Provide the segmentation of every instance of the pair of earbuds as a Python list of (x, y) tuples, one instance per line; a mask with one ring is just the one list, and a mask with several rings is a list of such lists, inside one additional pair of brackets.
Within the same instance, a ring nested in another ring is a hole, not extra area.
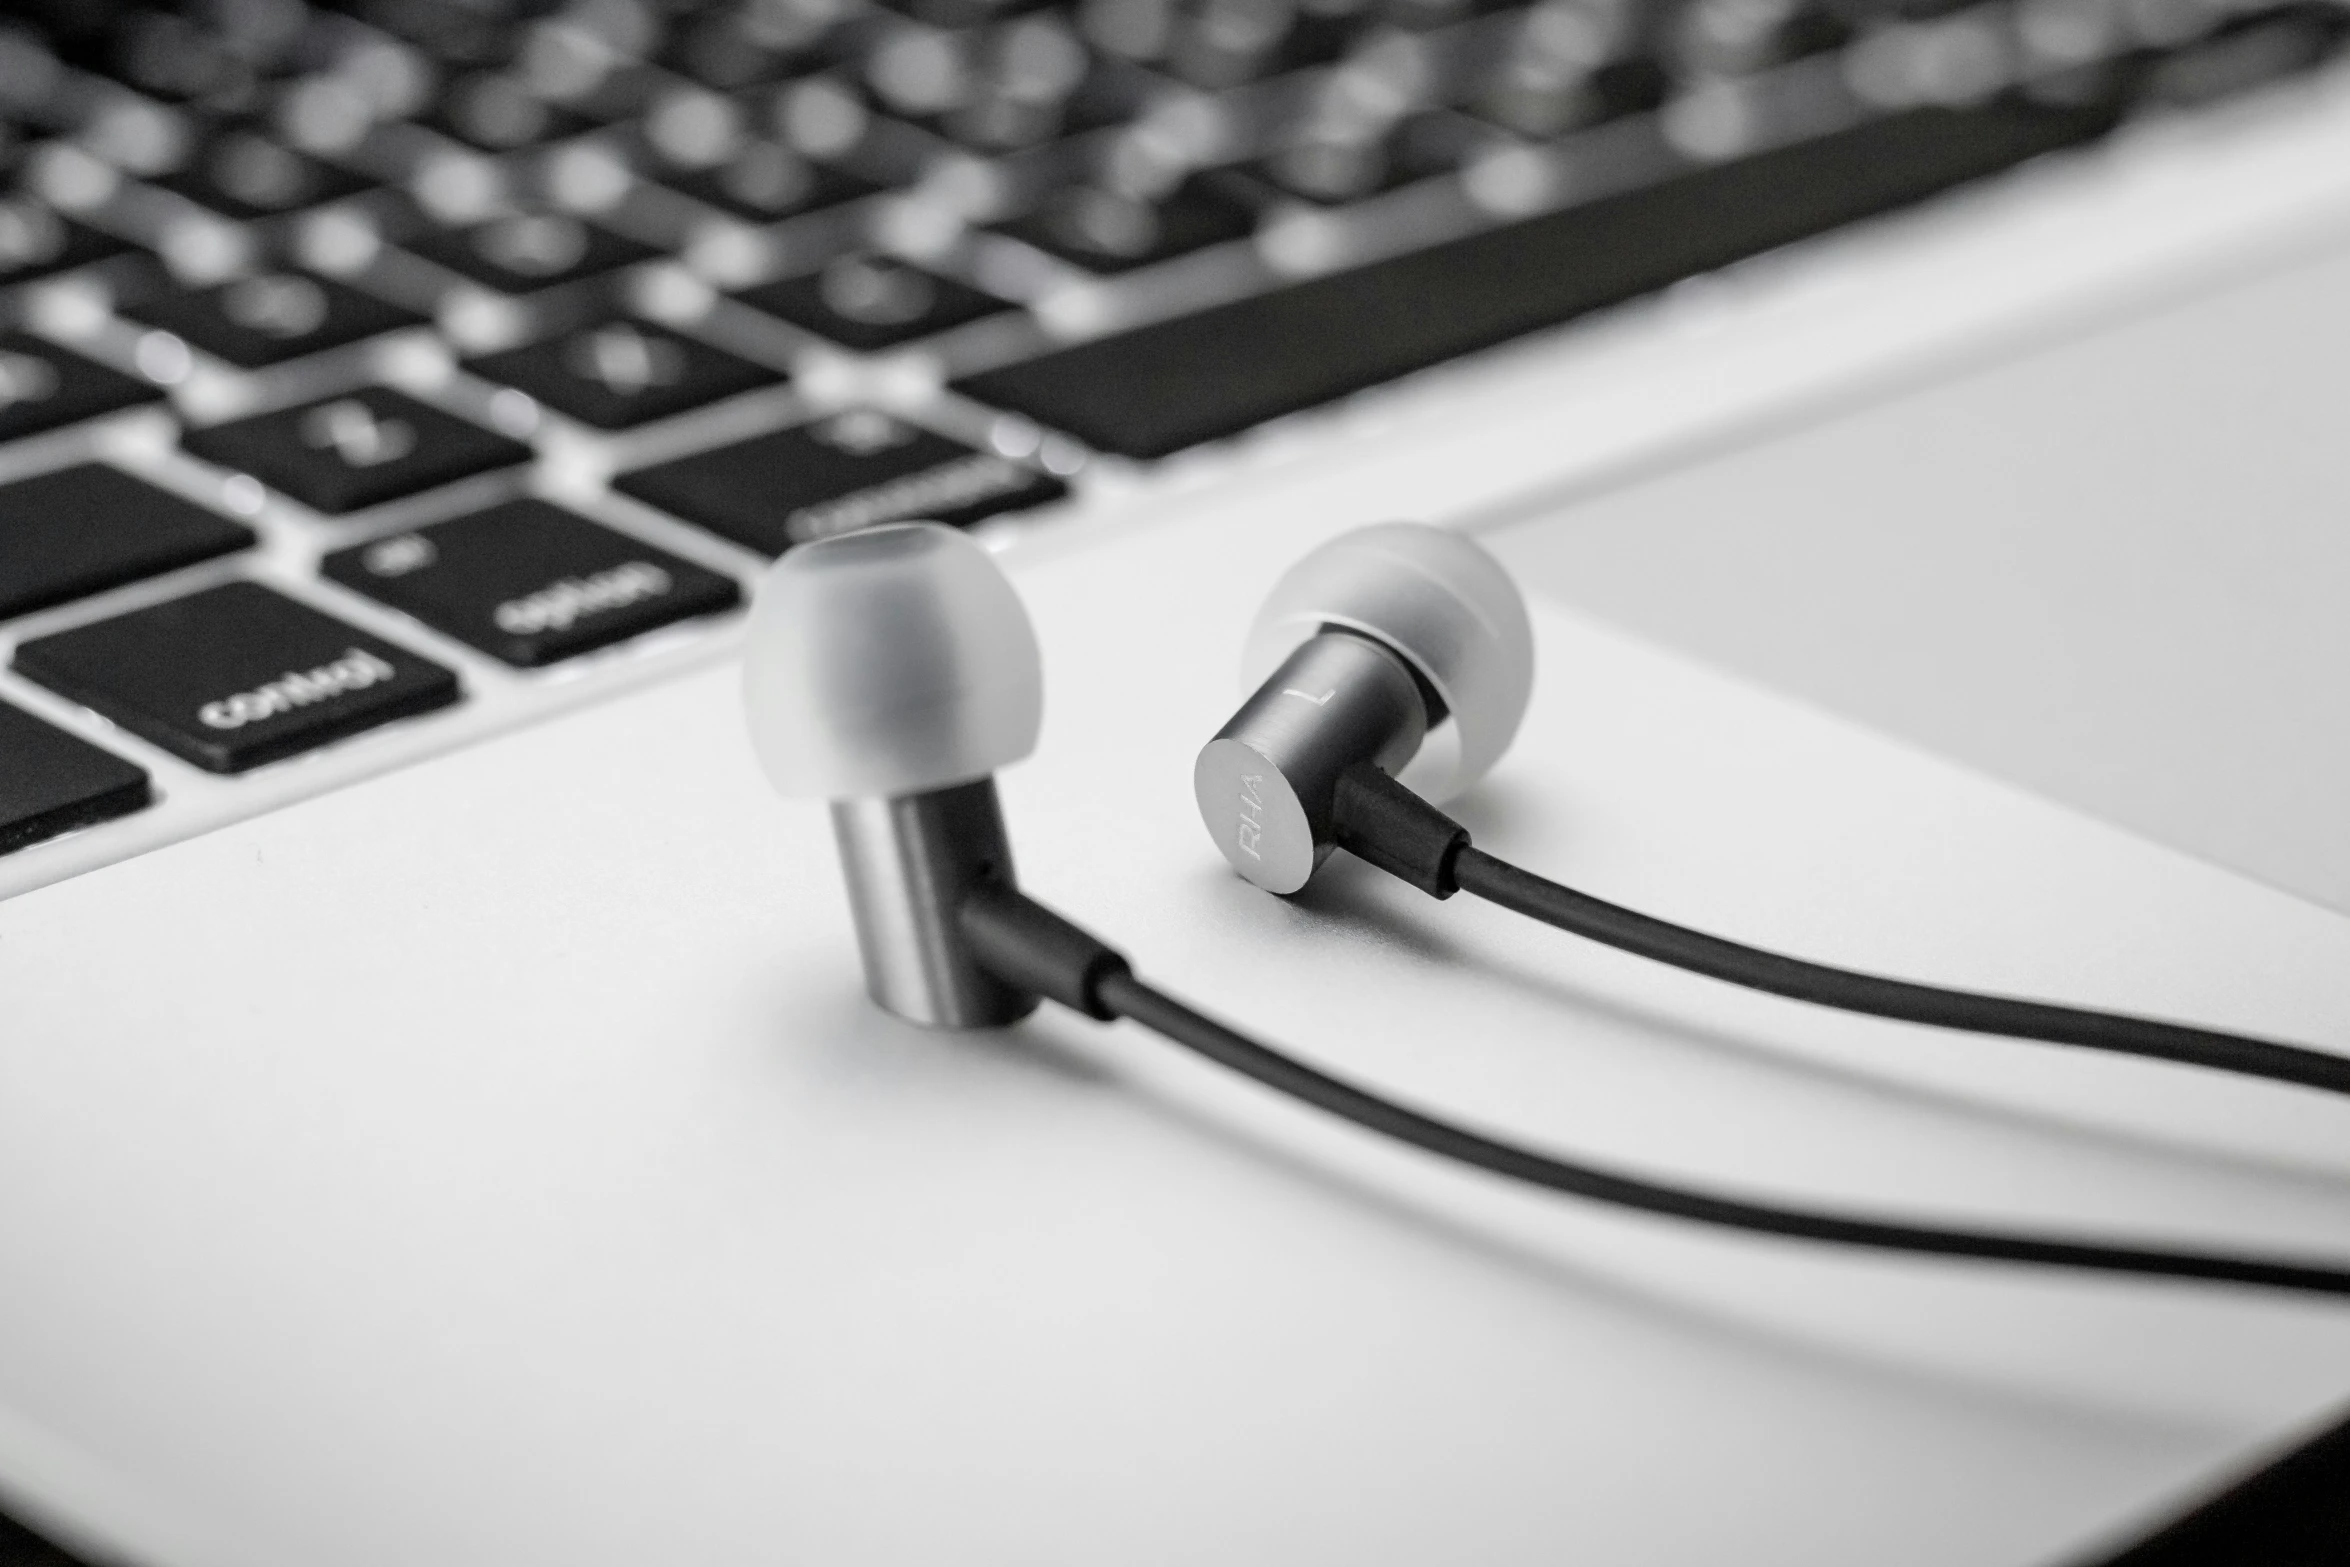
[[(889, 1013), (943, 1029), (1008, 1026), (1048, 999), (1102, 1022), (1125, 1018), (1288, 1096), (1431, 1153), (1570, 1195), (1682, 1219), (1832, 1244), (2350, 1295), (2350, 1267), (1940, 1227), (1767, 1204), (1649, 1179), (1497, 1140), (1323, 1073), (1143, 982), (1118, 950), (1020, 892), (993, 774), (1032, 753), (1042, 726), (1042, 667), (1036, 639), (1017, 592), (985, 549), (948, 527), (918, 523), (878, 527), (791, 550), (770, 571), (753, 610), (743, 682), (751, 742), (768, 779), (782, 795), (828, 801), (870, 996)], [(1504, 567), (1470, 538), (1440, 528), (1396, 522), (1347, 532), (1308, 554), (1278, 580), (1246, 640), (1244, 702), (1196, 759), (1193, 788), (1204, 825), (1235, 872), (1274, 894), (1300, 891), (1332, 852), (1345, 851), (1440, 899), (1465, 891), (1557, 928), (1714, 979), (1830, 1007), (1944, 1028), (2136, 1055), (2350, 1095), (2350, 1060), (2320, 1050), (2121, 1014), (1942, 988), (1819, 964), (1688, 929), (1584, 894), (1486, 853), (1438, 806), (1484, 777), (1513, 741), (1532, 693), (1534, 652), (1527, 606)]]
[[(1015, 876), (991, 775), (1033, 753), (1042, 726), (1042, 660), (1024, 606), (990, 555), (960, 532), (913, 523), (852, 534), (786, 554), (764, 584), (753, 616), (745, 667), (746, 710), (755, 753), (780, 794), (830, 801), (872, 999), (891, 1013), (931, 1027), (995, 1026), (1018, 1019), (1035, 1003), (1011, 994), (972, 958), (954, 915), (957, 901), (984, 880), (1012, 886)], [(1340, 780), (1366, 763), (1439, 800), (1456, 795), (1490, 770), (1514, 738), (1531, 694), (1534, 658), (1527, 608), (1504, 568), (1468, 537), (1432, 527), (1391, 523), (1351, 532), (1314, 551), (1281, 578), (1250, 631), (1245, 659), (1254, 693), (1198, 757), (1194, 788), (1204, 822), (1227, 859), (1244, 878), (1277, 894), (1298, 892), (1338, 842)]]

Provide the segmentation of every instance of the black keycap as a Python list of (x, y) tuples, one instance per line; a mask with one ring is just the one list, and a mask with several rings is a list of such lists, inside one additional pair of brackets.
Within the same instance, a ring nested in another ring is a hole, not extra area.
[(839, 50), (826, 48), (828, 33), (834, 32), (838, 9), (816, 6), (771, 8), (720, 8), (675, 26), (659, 61), (664, 67), (713, 88), (729, 91), (818, 69)]
[(0, 486), (0, 618), (24, 613), (249, 546), (254, 541), (250, 530), (107, 466), (81, 465)]
[(340, 397), (187, 432), (182, 446), (201, 459), (246, 472), (319, 512), (340, 514), (530, 458), (528, 446), (424, 405), (403, 393), (383, 388), (364, 388)]
[(1214, 244), (1247, 237), (1256, 227), (1255, 209), (1196, 180), (1157, 202), (1146, 202), (1092, 186), (1069, 186), (1053, 192), (1035, 212), (1001, 226), (1001, 231), (1091, 270), (1112, 274)]
[(0, 330), (0, 442), (159, 399), (163, 395), (158, 388), (89, 361), (49, 343), (18, 332)]
[(1036, 146), (1059, 135), (1064, 130), (1063, 103), (1056, 97), (1035, 97), (1020, 91), (1006, 92), (990, 86), (971, 101), (925, 122), (948, 138), (982, 155), (999, 155)]
[(1571, 61), (1554, 61), (1523, 47), (1507, 52), (1489, 83), (1470, 102), (1470, 113), (1527, 136), (1542, 138), (1658, 107), (1670, 84), (1660, 64), (1648, 57), (1613, 60), (1593, 66)]
[(243, 219), (256, 219), (297, 211), (370, 188), (371, 182), (362, 176), (299, 154), (250, 129), (233, 129), (218, 136), (184, 168), (153, 183), (228, 216)]
[(467, 368), (485, 378), (514, 386), (563, 414), (603, 429), (625, 428), (781, 380), (777, 374), (730, 354), (652, 326), (626, 321), (613, 321), (467, 362)]
[(268, 273), (210, 289), (172, 292), (123, 306), (125, 316), (173, 332), (197, 348), (241, 367), (258, 368), (424, 322), (427, 318), (334, 281), (297, 273)]
[(363, 17), (367, 22), (418, 45), (451, 71), (486, 67), (511, 61), (519, 41), (510, 12), (499, 7), (482, 7), (439, 0), (364, 0), (341, 8)]
[(740, 602), (737, 582), (539, 500), (522, 498), (476, 514), (338, 552), (322, 563), (326, 575), (513, 665), (543, 666), (686, 618), (723, 611)]
[(125, 242), (62, 217), (37, 200), (21, 195), (0, 199), (0, 286), (53, 274), (122, 253), (132, 248)]
[(755, 222), (770, 222), (827, 207), (880, 190), (881, 185), (834, 167), (812, 161), (777, 143), (759, 142), (747, 146), (724, 165), (694, 173), (668, 177), (666, 183), (684, 194)]
[(922, 519), (962, 526), (991, 514), (1043, 504), (1067, 493), (1061, 481), (992, 453), (980, 452), (878, 413), (860, 410), (622, 475), (613, 487), (756, 550), (775, 556), (790, 546), (880, 523)]
[(777, 58), (747, 38), (736, 17), (722, 12), (717, 16), (688, 22), (674, 30), (657, 61), (662, 67), (718, 90), (734, 91), (779, 75)]
[(136, 766), (30, 716), (13, 706), (0, 702), (0, 853), (142, 809), (152, 798), (147, 773)]
[(447, 705), (459, 696), (452, 671), (251, 582), (234, 582), (122, 616), (21, 644), (13, 661), (17, 671), (193, 763), (218, 773), (242, 771), (381, 724)]
[(1321, 204), (1350, 202), (1459, 167), (1475, 149), (1499, 139), (1472, 120), (1438, 112), (1416, 115), (1376, 136), (1330, 131), (1301, 135), (1239, 170), (1221, 171), (1203, 182), (1263, 198), (1295, 198)]
[(1660, 52), (1673, 74), (1687, 78), (1748, 73), (1838, 46), (1850, 37), (1849, 28), (1830, 9), (1797, 3), (1780, 3), (1763, 9), (1746, 0), (1691, 0), (1665, 29)]
[(1220, 91), (1262, 77), (1337, 59), (1361, 30), (1360, 15), (1318, 15), (1304, 7), (1252, 4), (1187, 8), (1179, 14), (1160, 63), (1164, 69), (1199, 87)]
[(1655, 185), (972, 376), (957, 389), (1074, 434), (1097, 448), (1143, 458), (1164, 455), (1641, 294), (1762, 251), (1930, 196), (1939, 190), (2101, 133), (2111, 122), (2105, 113), (2002, 102), (1976, 108), (1914, 110), (1818, 140), (1688, 172)]
[(476, 72), (458, 78), (443, 89), (434, 109), (422, 123), (487, 151), (502, 152), (573, 135), (588, 128), (589, 122), (552, 105), (529, 91), (520, 80), (503, 72)]
[[(50, 17), (60, 22), (71, 13), (74, 31), (83, 35), (67, 46), (100, 71), (152, 97), (202, 107), (246, 102), (256, 95), (270, 60), (255, 57), (252, 36), (232, 41), (192, 17), (174, 14), (168, 8), (77, 6), (70, 13), (52, 10)], [(113, 34), (103, 42), (91, 35), (103, 31)], [(13, 7), (19, 13), (37, 8)]]
[(593, 125), (607, 126), (642, 117), (655, 97), (672, 83), (668, 77), (648, 64), (622, 64), (604, 73), (596, 83), (577, 96), (564, 99), (564, 109)]
[(956, 29), (966, 28), (1033, 10), (1045, 4), (1047, 0), (886, 0), (891, 8), (933, 27)]
[(2350, 15), (2329, 4), (2297, 3), (2234, 20), (2210, 36), (2187, 45), (2146, 70), (2137, 90), (2142, 98), (2155, 103), (2183, 106), (2201, 105), (2316, 66), (2339, 49), (2350, 26)]
[(410, 242), (412, 251), (465, 277), (505, 293), (523, 293), (591, 278), (662, 254), (653, 247), (562, 213), (518, 212), (466, 229), (428, 234)]
[(1395, 26), (1413, 30), (1425, 30), (1451, 25), (1468, 18), (1514, 8), (1517, 0), (1386, 0), (1386, 4), (1370, 7), (1385, 21)]
[(979, 290), (887, 258), (860, 254), (840, 257), (820, 271), (747, 290), (739, 296), (744, 302), (851, 349), (870, 352), (903, 343), (1007, 309), (1007, 302)]

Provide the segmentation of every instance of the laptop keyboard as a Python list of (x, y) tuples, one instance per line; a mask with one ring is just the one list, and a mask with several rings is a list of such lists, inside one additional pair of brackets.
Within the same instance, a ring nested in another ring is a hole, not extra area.
[[(2350, 7), (2307, 0), (581, 0), (193, 0), (181, 8), (43, 0), (0, 29), (0, 630), (18, 701), (0, 700), (0, 850), (145, 809), (175, 765), (238, 774), (468, 700), (468, 687), (727, 615), (764, 557), (842, 530), (918, 516), (960, 525), (1061, 500), (1100, 456), (1148, 462), (2096, 138), (2132, 115), (2213, 101), (2323, 62), (2350, 30)], [(124, 586), (174, 572), (185, 590), (123, 601)], [(852, 390), (889, 380), (917, 391), (868, 408)]]

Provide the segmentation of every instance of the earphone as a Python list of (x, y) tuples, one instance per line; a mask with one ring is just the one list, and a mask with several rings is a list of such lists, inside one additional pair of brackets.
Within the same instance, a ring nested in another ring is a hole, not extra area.
[[(1042, 661), (1022, 603), (990, 555), (963, 534), (932, 524), (900, 524), (852, 533), (787, 552), (770, 571), (753, 612), (743, 686), (753, 750), (779, 794), (828, 800), (870, 995), (884, 1010), (932, 1028), (1002, 1027), (1049, 1000), (1102, 1022), (1125, 1018), (1281, 1093), (1432, 1153), (1562, 1193), (1698, 1222), (1853, 1246), (2350, 1295), (2350, 1268), (1923, 1226), (1793, 1208), (1660, 1183), (1502, 1142), (1411, 1109), (1308, 1066), (1143, 983), (1122, 953), (1021, 892), (992, 774), (1031, 753), (1042, 729)], [(1280, 894), (1298, 890), (1340, 848), (1442, 899), (1464, 890), (1548, 924), (1716, 978), (1835, 1007), (1955, 1028), (2138, 1054), (2350, 1093), (2350, 1062), (2315, 1050), (2139, 1018), (1930, 987), (1818, 965), (1698, 933), (1591, 898), (1486, 854), (1433, 802), (1469, 787), (1506, 752), (1530, 701), (1535, 660), (1528, 614), (1504, 568), (1469, 538), (1417, 524), (1385, 524), (1340, 536), (1281, 577), (1248, 638), (1249, 696), (1195, 762), (1194, 797), (1220, 852), (1246, 880)]]
[(1500, 564), (1465, 536), (1426, 526), (1387, 523), (1343, 535), (1307, 556), (1279, 580), (1251, 629), (1246, 664), (1256, 688), (1198, 758), (1193, 782), (1203, 821), (1227, 860), (1242, 877), (1277, 894), (1297, 891), (1337, 847), (1440, 899), (1462, 890), (1575, 934), (1718, 980), (1838, 1009), (1951, 1029), (2133, 1054), (2350, 1094), (2350, 1060), (2316, 1050), (2147, 1019), (1917, 984), (1813, 963), (1707, 935), (1592, 898), (1476, 850), (1466, 830), (1434, 807), (1474, 783), (1508, 748), (1531, 696), (1533, 657), (1525, 605)]
[(962, 900), (981, 883), (1013, 884), (1013, 866), (992, 774), (1032, 753), (1042, 726), (1042, 673), (1037, 645), (1023, 606), (995, 563), (966, 537), (933, 524), (868, 529), (787, 552), (761, 586), (745, 657), (745, 703), (754, 751), (779, 794), (828, 800), (870, 995), (885, 1010), (928, 1027), (985, 1027), (1014, 1022), (1036, 1006), (1035, 995), (1014, 990), (975, 959), (955, 917)]

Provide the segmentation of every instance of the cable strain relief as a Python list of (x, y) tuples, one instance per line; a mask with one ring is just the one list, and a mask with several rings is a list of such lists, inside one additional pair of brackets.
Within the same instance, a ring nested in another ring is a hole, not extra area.
[(1103, 1022), (1117, 1017), (1099, 998), (1099, 984), (1111, 975), (1131, 972), (1125, 956), (1009, 885), (991, 881), (972, 889), (958, 909), (958, 923), (974, 957), (988, 972), (1009, 986), (1050, 1000)]
[(1357, 763), (1339, 776), (1333, 802), (1333, 838), (1336, 845), (1438, 899), (1450, 898), (1459, 888), (1454, 869), (1459, 854), (1471, 843), (1469, 831), (1370, 762)]

